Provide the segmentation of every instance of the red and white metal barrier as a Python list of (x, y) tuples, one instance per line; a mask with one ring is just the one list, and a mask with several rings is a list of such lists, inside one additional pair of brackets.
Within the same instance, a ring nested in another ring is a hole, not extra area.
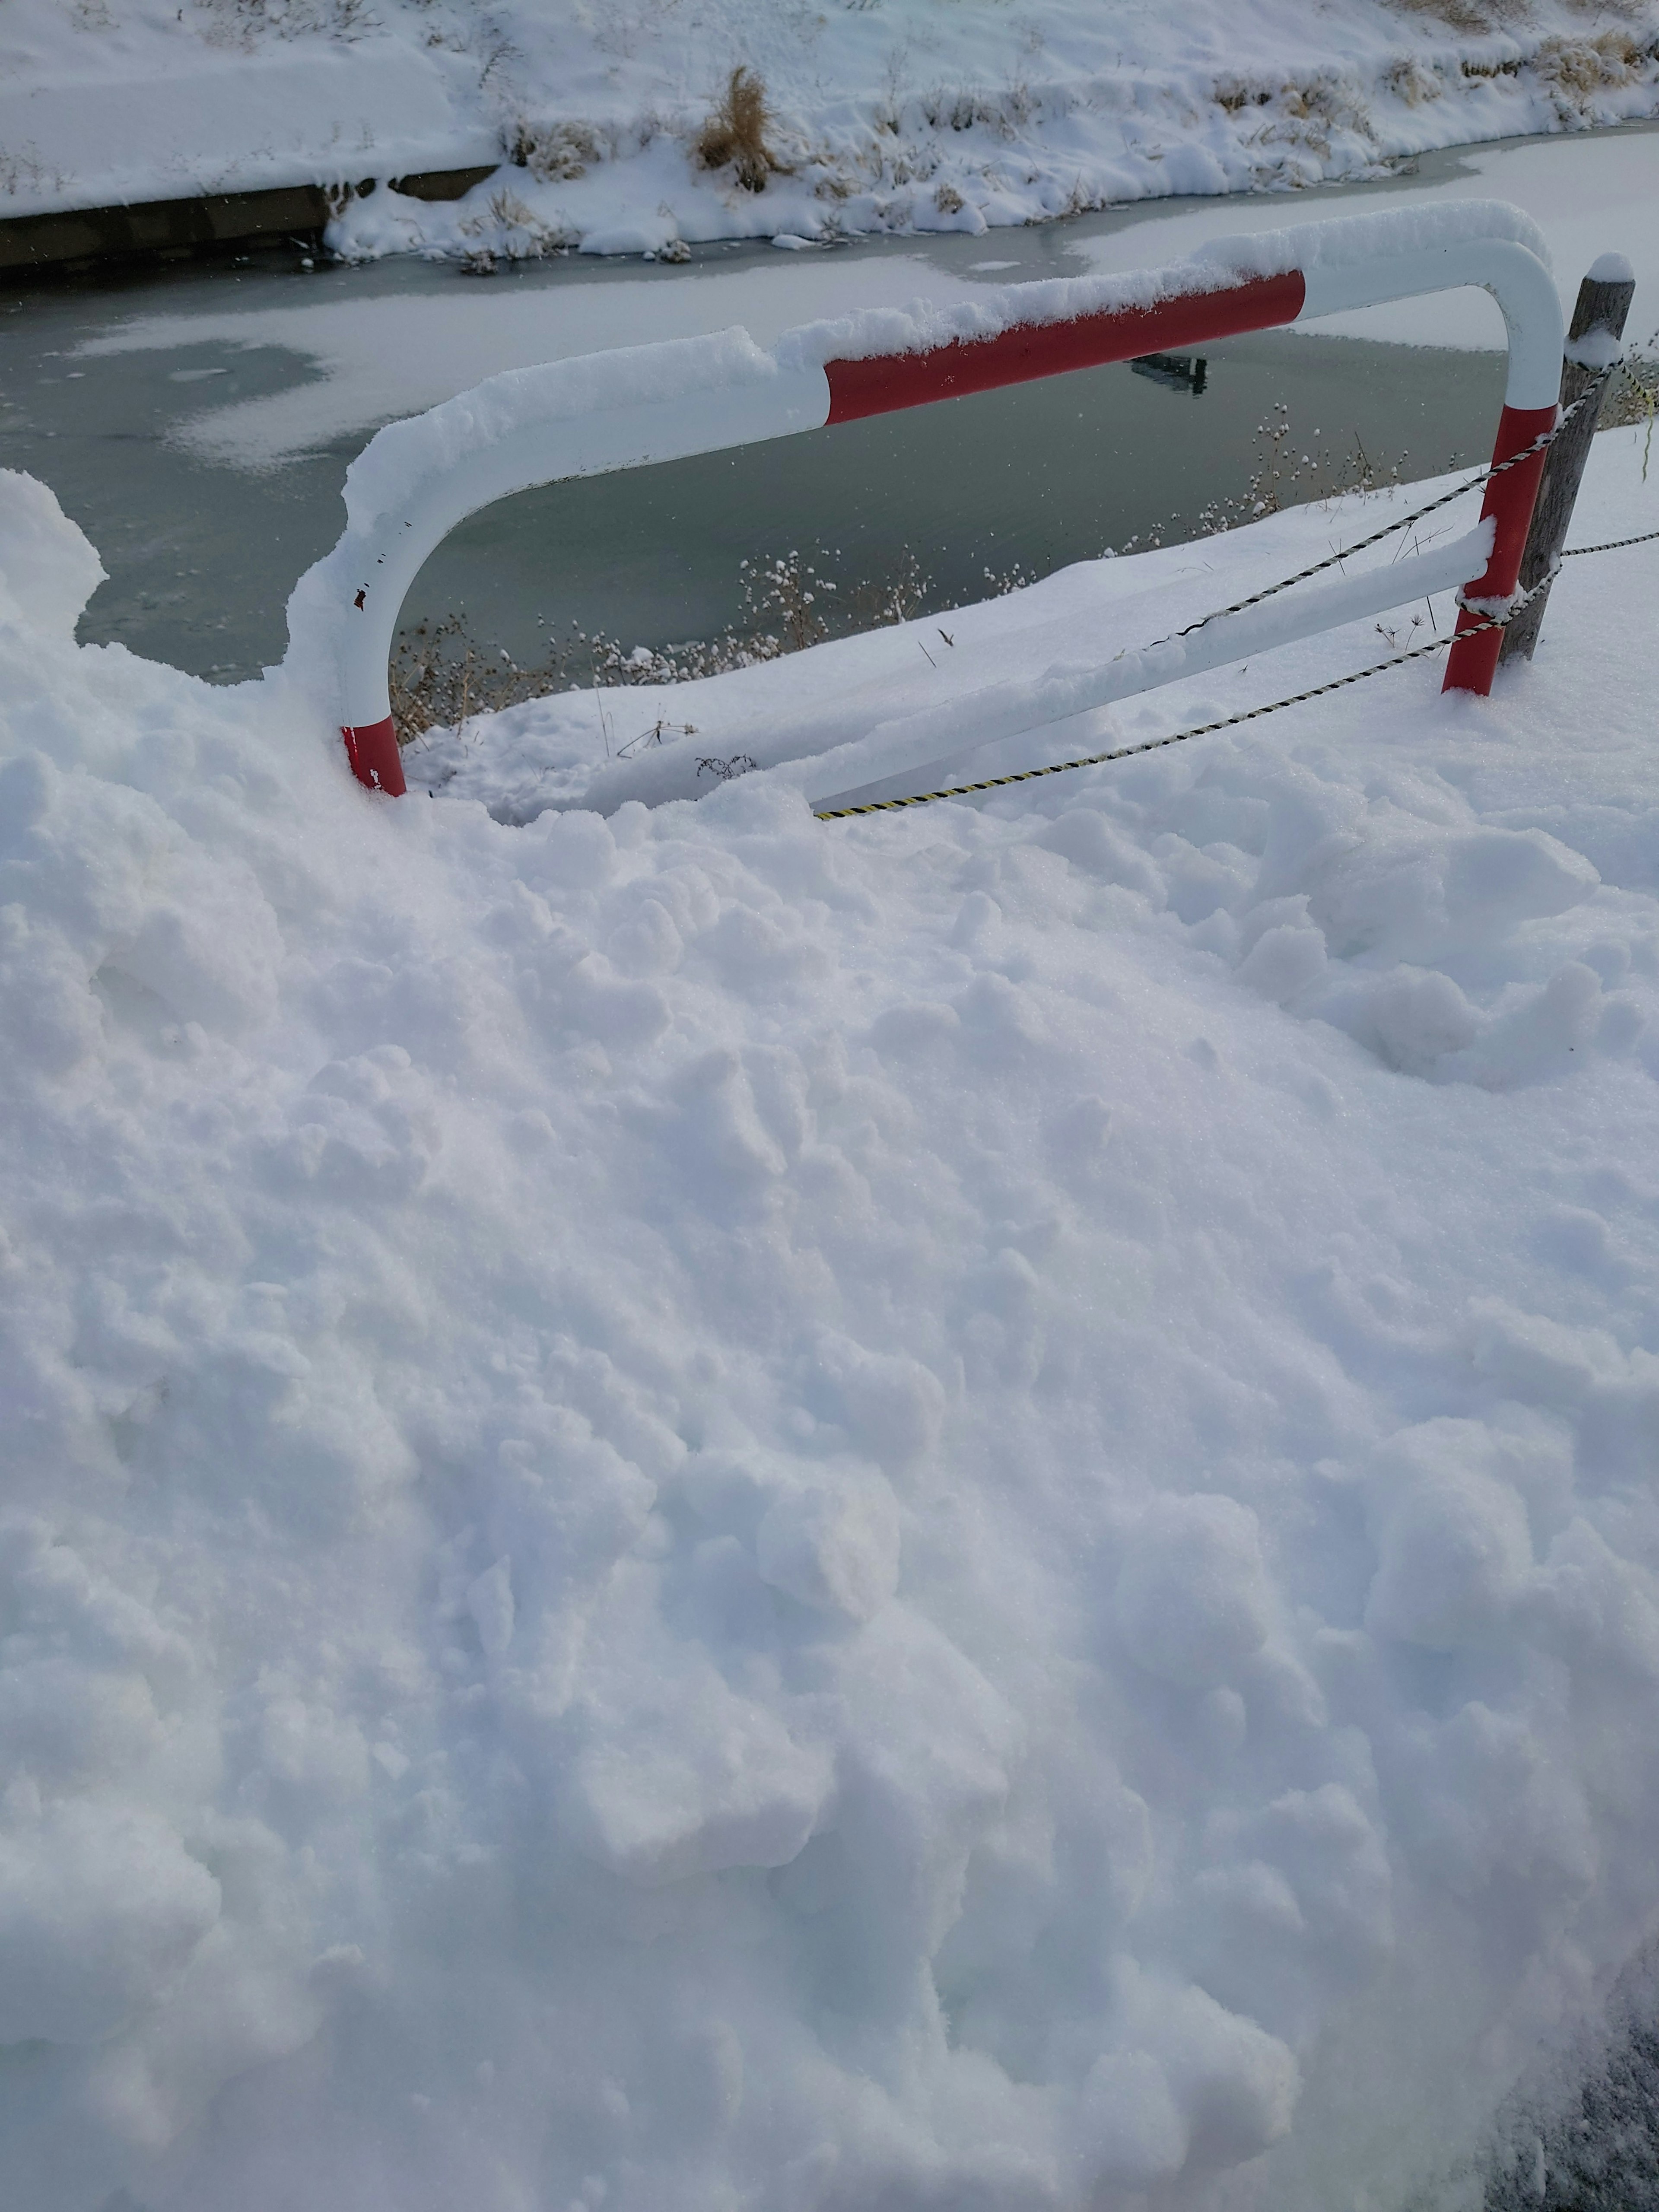
[[(1129, 276), (1080, 278), (1005, 288), (951, 310), (877, 311), (793, 331), (764, 352), (741, 329), (512, 371), (376, 434), (347, 473), (348, 529), (333, 551), (302, 578), (289, 604), (290, 672), (331, 690), (353, 771), (363, 783), (394, 795), (405, 789), (386, 685), (391, 644), (404, 595), (429, 553), (465, 516), (514, 492), (555, 481), (728, 448), (1066, 372), (1470, 284), (1495, 296), (1508, 329), (1509, 374), (1492, 459), (1508, 461), (1554, 425), (1562, 343), (1562, 313), (1540, 234), (1521, 212), (1499, 202), (1468, 202), (1426, 210), (1387, 210), (1218, 243), (1188, 262)], [(1482, 515), (1492, 527), (1462, 550), (1486, 562), (1462, 594), (1477, 609), (1510, 603), (1545, 459), (1543, 451), (1489, 481)], [(1399, 605), (1445, 585), (1441, 561), (1396, 562), (1359, 605), (1350, 591), (1314, 627)], [(1476, 617), (1462, 615), (1445, 686), (1485, 695), (1496, 669), (1501, 632), (1461, 635)], [(1287, 608), (1277, 624), (1255, 623), (1237, 651), (1257, 652), (1310, 631), (1307, 614)], [(1160, 675), (1150, 655), (1143, 690), (1194, 669), (1191, 657)], [(1210, 641), (1206, 659), (1226, 659), (1224, 632)], [(1084, 686), (1067, 712), (1099, 702)], [(1095, 690), (1123, 696), (1122, 674)]]

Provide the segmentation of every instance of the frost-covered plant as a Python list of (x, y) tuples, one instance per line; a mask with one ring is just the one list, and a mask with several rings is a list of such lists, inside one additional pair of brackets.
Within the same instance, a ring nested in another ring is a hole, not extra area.
[(784, 632), (783, 651), (803, 650), (830, 635), (829, 602), (838, 588), (795, 551), (759, 563), (742, 562), (744, 609), (757, 632), (768, 619), (780, 619)]
[(267, 37), (286, 39), (319, 36), (348, 41), (368, 35), (381, 27), (368, 0), (195, 0), (196, 8), (207, 18), (204, 33), (210, 44), (248, 49)]
[(1438, 71), (1415, 56), (1407, 55), (1396, 59), (1384, 72), (1383, 82), (1389, 92), (1413, 107), (1440, 99), (1446, 89)]
[[(535, 260), (573, 241), (573, 234), (543, 221), (511, 188), (502, 185), (491, 193), (483, 208), (462, 219), (457, 225), (459, 261), (464, 272), (482, 275), (492, 273), (500, 258), (511, 261)], [(449, 258), (439, 247), (435, 258)]]
[(1558, 37), (1543, 40), (1531, 64), (1540, 84), (1548, 90), (1560, 118), (1570, 125), (1583, 120), (1601, 92), (1630, 84), (1641, 75), (1653, 56), (1626, 33), (1614, 30), (1591, 40), (1577, 41)]
[(501, 647), (485, 652), (473, 641), (465, 615), (457, 613), (429, 623), (423, 621), (399, 635), (388, 672), (390, 698), (399, 742), (406, 744), (439, 726), (463, 732), (471, 715), (496, 712), (558, 688), (558, 655), (528, 669), (519, 666)]
[(911, 549), (902, 548), (886, 576), (879, 580), (864, 580), (851, 586), (844, 599), (851, 617), (847, 626), (850, 629), (895, 625), (914, 619), (925, 607), (932, 591), (932, 581)]
[[(843, 589), (797, 551), (741, 564), (743, 623), (713, 637), (653, 648), (584, 632), (573, 625), (567, 645), (555, 645), (536, 663), (522, 666), (501, 648), (479, 646), (464, 612), (417, 623), (398, 635), (389, 672), (392, 713), (400, 743), (406, 744), (438, 726), (463, 730), (468, 720), (562, 690), (678, 684), (771, 660), (825, 639), (908, 621), (924, 608), (932, 586), (915, 556), (907, 547), (884, 575), (860, 577)], [(1022, 574), (994, 586), (1012, 590), (1031, 580)], [(647, 734), (653, 743), (663, 743), (670, 724)]]
[(1214, 95), (1217, 102), (1226, 112), (1237, 114), (1250, 106), (1264, 106), (1270, 104), (1273, 96), (1271, 89), (1259, 82), (1254, 83), (1231, 77), (1218, 81)]
[(788, 173), (787, 166), (774, 151), (767, 137), (773, 123), (763, 81), (743, 64), (733, 68), (720, 102), (703, 125), (695, 143), (696, 155), (703, 167), (714, 170), (730, 166), (740, 187), (757, 193), (763, 190), (771, 173)]
[(1659, 410), (1659, 358), (1653, 350), (1653, 340), (1646, 347), (1636, 350), (1622, 362), (1611, 380), (1598, 416), (1598, 428), (1607, 428), (1645, 422), (1651, 424)]
[[(1255, 462), (1248, 482), (1237, 494), (1208, 501), (1194, 518), (1173, 517), (1108, 550), (1120, 555), (1159, 548), (1176, 534), (1200, 537), (1221, 533), (1293, 506), (1399, 484), (1401, 465), (1375, 461), (1355, 433), (1352, 450), (1333, 451), (1315, 442), (1310, 451), (1298, 453), (1286, 404), (1279, 403), (1272, 415), (1257, 426)], [(1322, 433), (1316, 427), (1311, 438), (1317, 442)]]
[(598, 135), (589, 125), (572, 120), (538, 124), (524, 121), (518, 124), (510, 149), (510, 158), (540, 183), (572, 180), (582, 175), (588, 167), (601, 158)]
[(1642, 473), (1644, 483), (1648, 477), (1656, 421), (1659, 421), (1659, 333), (1658, 330), (1644, 345), (1632, 349), (1609, 380), (1598, 416), (1598, 429), (1646, 424)]
[[(1309, 501), (1372, 490), (1400, 482), (1399, 465), (1386, 467), (1373, 460), (1355, 433), (1352, 449), (1333, 455), (1328, 448), (1316, 445), (1311, 452), (1297, 453), (1287, 406), (1282, 401), (1256, 428), (1257, 459), (1245, 489), (1230, 499), (1213, 501), (1203, 507), (1198, 519), (1200, 534), (1212, 534)], [(1316, 441), (1322, 435), (1316, 427), (1311, 435)]]

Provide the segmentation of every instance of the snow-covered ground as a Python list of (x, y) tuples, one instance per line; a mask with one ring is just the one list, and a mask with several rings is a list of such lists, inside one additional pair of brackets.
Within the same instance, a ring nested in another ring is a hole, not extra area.
[[(6, 1468), (0, 1547), (0, 2142), (16, 2212), (788, 2212), (1391, 2207), (1473, 2145), (1498, 2097), (1659, 1925), (1659, 772), (1652, 741), (1654, 545), (1567, 564), (1537, 658), (1484, 702), (1440, 697), (1431, 662), (1220, 738), (964, 805), (825, 827), (781, 776), (745, 775), (701, 804), (499, 822), (462, 790), (386, 803), (349, 781), (335, 733), (276, 683), (224, 690), (72, 636), (97, 562), (40, 486), (0, 477), (0, 1153)], [(1098, 575), (1183, 607), (1325, 546), (1352, 512), (1306, 510), (947, 619), (957, 641), (1005, 635)], [(1369, 624), (1119, 713), (1126, 738), (1278, 695), (1382, 651)], [(1599, 439), (1575, 539), (1659, 528), (1639, 432)], [(848, 657), (914, 652), (898, 631), (733, 678), (722, 696), (843, 682)], [(535, 741), (530, 713), (466, 749), (479, 767)]]
[[(1653, 113), (1659, 104), (1659, 9), (1651, 0), (1448, 0), (1443, 15), (1420, 0), (1197, 0), (1178, 11), (1149, 0), (848, 0), (820, 8), (758, 0), (12, 0), (0, 30), (0, 210), (20, 213), (272, 184), (379, 182), (335, 227), (342, 251), (540, 253), (563, 241), (600, 252), (657, 251), (684, 240), (918, 229), (981, 229), (1107, 203), (1363, 176), (1395, 156), (1519, 133), (1568, 131)], [(732, 167), (702, 168), (693, 149), (738, 65), (762, 81), (774, 118), (768, 141), (777, 164), (758, 191), (743, 188)], [(436, 167), (479, 164), (518, 156), (459, 205), (434, 207), (384, 189), (387, 180)]]

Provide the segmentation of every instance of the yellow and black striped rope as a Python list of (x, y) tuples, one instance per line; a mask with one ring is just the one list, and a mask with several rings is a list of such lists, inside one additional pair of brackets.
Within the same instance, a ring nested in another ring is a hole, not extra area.
[(1504, 461), (1480, 471), (1461, 484), (1387, 524), (1372, 533), (1242, 600), (1211, 612), (1154, 643), (1145, 651), (1189, 636), (1213, 622), (1248, 610), (1334, 567), (1339, 567), (1353, 556), (1398, 533), (1530, 459), (1551, 446), (1572, 418), (1600, 393), (1619, 362), (1607, 364), (1581, 395), (1560, 412), (1555, 425), (1538, 434), (1527, 446)]
[[(898, 810), (943, 799), (969, 797), (1091, 766), (1108, 764), (1252, 721), (1291, 706), (1307, 702), (1450, 647), (1456, 635), (1469, 638), (1485, 629), (1504, 628), (1558, 571), (1553, 567), (1550, 574), (1531, 590), (1517, 597), (1503, 617), (1487, 617), (1460, 633), (1449, 633), (1370, 666), (1282, 699), (1182, 731), (1086, 757), (930, 792), (816, 812), (815, 819), (831, 821)], [(1559, 559), (1607, 551), (1659, 539), (1659, 530), (1592, 545), (1565, 549)], [(1237, 611), (1316, 572), (1309, 569), (1224, 612)], [(1554, 437), (1552, 431), (1502, 467), (1512, 466)], [(1442, 505), (1475, 486), (1472, 483), (1432, 504)], [(1376, 541), (1370, 538), (1347, 550), (1351, 553)], [(1417, 520), (1432, 509), (1425, 507), (1405, 520)], [(1182, 636), (1204, 625), (1197, 623), (1175, 635)], [(1563, 416), (1559, 429), (1581, 401)], [(1378, 537), (1389, 535), (1401, 524), (1378, 533)], [(1347, 552), (1333, 559), (1347, 558)]]
[(1659, 539), (1659, 529), (1634, 536), (1588, 546), (1575, 547), (1564, 549), (1561, 557), (1565, 558), (1620, 549)]
[[(1361, 670), (1279, 700), (1185, 730), (1086, 757), (929, 792), (815, 812), (815, 819), (831, 821), (902, 809), (939, 800), (971, 796), (1086, 767), (1110, 763), (1243, 724), (1297, 704), (1308, 702), (1449, 647), (1455, 636), (1450, 633)], [(1522, 595), (1503, 617), (1486, 617), (1457, 635), (1468, 639), (1484, 629), (1504, 628), (1533, 594)]]

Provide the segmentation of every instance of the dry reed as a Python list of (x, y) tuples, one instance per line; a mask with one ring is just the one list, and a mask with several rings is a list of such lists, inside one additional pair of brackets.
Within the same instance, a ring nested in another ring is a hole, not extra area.
[(773, 121), (763, 81), (743, 64), (733, 68), (720, 103), (705, 122), (694, 147), (702, 166), (713, 170), (732, 166), (738, 186), (756, 193), (763, 190), (771, 174), (788, 173), (787, 167), (773, 150), (767, 137)]

